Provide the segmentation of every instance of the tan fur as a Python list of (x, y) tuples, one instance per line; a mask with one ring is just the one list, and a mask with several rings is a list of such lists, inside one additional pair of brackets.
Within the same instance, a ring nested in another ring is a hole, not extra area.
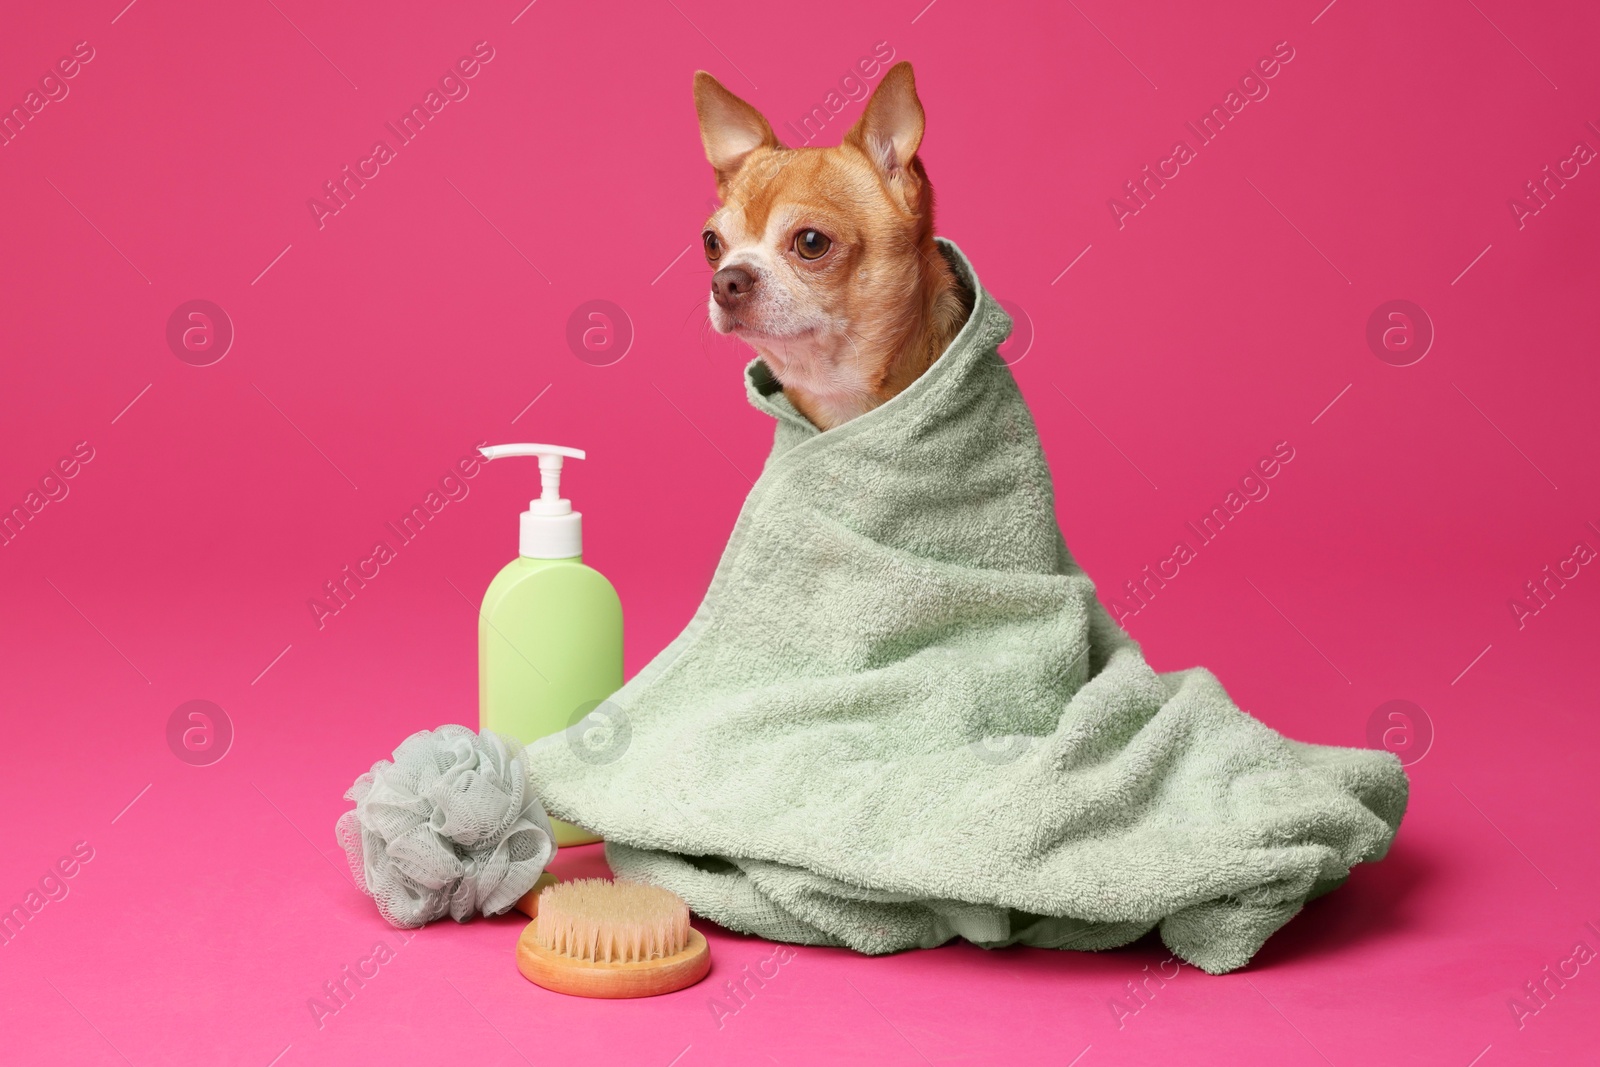
[[(748, 342), (770, 367), (793, 405), (820, 429), (832, 428), (883, 403), (911, 384), (938, 358), (970, 314), (972, 294), (961, 286), (933, 241), (933, 194), (917, 152), (923, 132), (923, 115), (909, 62), (892, 67), (869, 100), (863, 116), (836, 148), (782, 148), (764, 117), (703, 71), (695, 75), (695, 97), (706, 154), (716, 173), (722, 205), (705, 224), (723, 249), (712, 270), (739, 266), (755, 275), (756, 285), (744, 302), (731, 309), (709, 301), (712, 326)], [(793, 247), (796, 235), (811, 228), (831, 239), (829, 251), (816, 261), (804, 261)]]

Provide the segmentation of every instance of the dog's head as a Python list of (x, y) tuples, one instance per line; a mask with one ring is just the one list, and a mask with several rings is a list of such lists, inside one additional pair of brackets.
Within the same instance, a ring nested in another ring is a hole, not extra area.
[(870, 98), (862, 116), (837, 147), (788, 149), (780, 145), (767, 119), (705, 72), (695, 74), (694, 91), (702, 138), (723, 205), (707, 220), (702, 236), (704, 254), (713, 271), (709, 310), (716, 331), (740, 337), (759, 352), (797, 405), (824, 429), (880, 403), (922, 372), (914, 352), (935, 312), (939, 288), (950, 279), (948, 266), (934, 244), (932, 191), (917, 153), (925, 122), (909, 62), (891, 67)]

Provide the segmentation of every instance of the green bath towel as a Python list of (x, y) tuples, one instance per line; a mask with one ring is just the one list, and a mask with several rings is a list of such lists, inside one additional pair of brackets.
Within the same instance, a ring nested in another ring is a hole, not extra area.
[(1060, 536), (1050, 475), (1029, 411), (996, 348), (1012, 326), (953, 243), (940, 247), (978, 299), (969, 321), (932, 369), (889, 403), (825, 433), (796, 413), (759, 359), (746, 370), (751, 403), (777, 420), (774, 447), (744, 505), (704, 600), (686, 629), (643, 671), (575, 726), (528, 749), (532, 777), (550, 813), (603, 834), (615, 873), (675, 889), (701, 917), (768, 939), (886, 953), (964, 938), (978, 944), (1103, 949), (1130, 943), (1154, 927), (1178, 957), (1213, 974), (1241, 967), (1306, 901), (1343, 883), (1354, 864), (1383, 857), (1405, 810), (1409, 785), (1398, 759), (1387, 752), (1306, 744), (1286, 738), (1239, 709), (1204, 668), (1157, 674), (1102, 606)]

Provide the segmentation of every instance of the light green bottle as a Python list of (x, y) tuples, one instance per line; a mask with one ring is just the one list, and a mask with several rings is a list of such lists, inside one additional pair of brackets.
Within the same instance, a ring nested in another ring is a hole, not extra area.
[[(521, 516), (519, 557), (504, 567), (492, 581), (484, 597), (479, 622), (480, 727), (530, 743), (573, 726), (589, 715), (623, 683), (623, 638), (620, 600), (608, 579), (581, 561), (581, 517), (559, 493), (563, 458), (585, 459), (583, 450), (534, 444), (486, 446), (480, 450), (488, 460), (514, 456), (538, 456), (540, 464), (542, 493)], [(580, 827), (552, 819), (558, 846), (595, 842), (600, 838)], [(591, 748), (580, 755), (596, 758)]]

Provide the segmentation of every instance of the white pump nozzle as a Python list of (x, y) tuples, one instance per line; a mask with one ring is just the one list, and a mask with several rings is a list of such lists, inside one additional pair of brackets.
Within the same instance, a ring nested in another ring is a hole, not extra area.
[(510, 457), (538, 457), (541, 475), (541, 495), (530, 502), (529, 509), (521, 515), (520, 553), (524, 557), (544, 559), (563, 559), (581, 556), (581, 513), (572, 511), (571, 502), (560, 495), (561, 472), (565, 458), (586, 459), (585, 451), (568, 447), (528, 443), (483, 446), (479, 451), (488, 460)]

